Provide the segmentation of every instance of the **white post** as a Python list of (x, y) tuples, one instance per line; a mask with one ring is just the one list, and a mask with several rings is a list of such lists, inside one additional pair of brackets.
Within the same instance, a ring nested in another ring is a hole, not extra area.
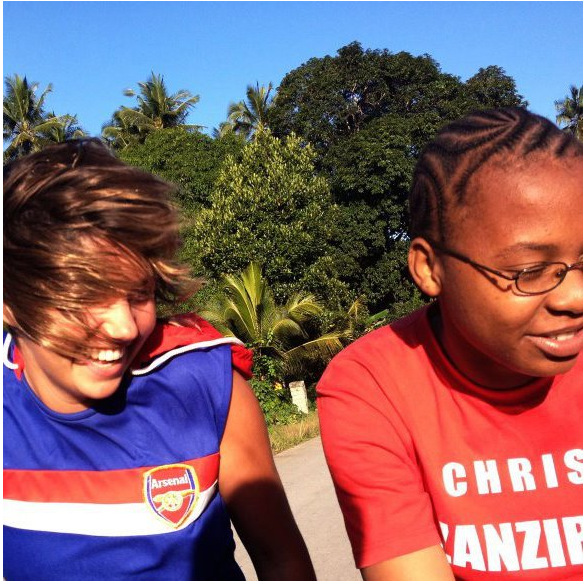
[(307, 393), (304, 381), (300, 381), (290, 382), (289, 385), (290, 390), (293, 404), (296, 405), (300, 412), (307, 413), (309, 412), (308, 405)]

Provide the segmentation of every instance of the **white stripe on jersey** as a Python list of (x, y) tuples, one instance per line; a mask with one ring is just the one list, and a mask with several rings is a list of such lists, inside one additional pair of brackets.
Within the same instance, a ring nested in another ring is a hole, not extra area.
[(5, 499), (3, 501), (3, 522), (5, 526), (29, 530), (97, 536), (137, 536), (170, 533), (184, 528), (196, 520), (202, 513), (216, 493), (217, 481), (209, 488), (201, 492), (189, 517), (185, 523), (176, 528), (161, 518), (145, 503), (112, 504), (62, 503), (30, 502)]
[(176, 348), (172, 350), (168, 351), (154, 359), (149, 365), (141, 369), (135, 369), (131, 371), (132, 375), (137, 376), (143, 375), (152, 371), (168, 360), (177, 355), (198, 349), (203, 349), (220, 345), (229, 344), (241, 345), (245, 347), (245, 344), (240, 340), (234, 337), (224, 337), (206, 341), (199, 342)]

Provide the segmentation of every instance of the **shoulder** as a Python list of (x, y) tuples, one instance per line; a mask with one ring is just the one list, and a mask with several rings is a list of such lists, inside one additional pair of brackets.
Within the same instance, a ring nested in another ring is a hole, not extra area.
[(140, 369), (133, 369), (131, 382), (128, 388), (128, 403), (134, 410), (142, 408), (146, 409), (153, 425), (165, 428), (170, 419), (172, 429), (165, 431), (172, 434), (175, 441), (182, 442), (188, 436), (196, 436), (198, 441), (203, 441), (207, 451), (217, 448), (223, 434), (232, 397), (233, 372), (230, 347), (228, 343), (195, 347), (187, 346), (172, 349), (158, 356)]
[(215, 345), (199, 346), (193, 344), (172, 349), (157, 356), (141, 368), (132, 370), (132, 380), (129, 391), (132, 396), (148, 396), (153, 403), (161, 402), (161, 406), (173, 396), (175, 400), (183, 404), (185, 409), (191, 411), (191, 406), (202, 401), (217, 408), (225, 409), (230, 399), (233, 373), (229, 343), (219, 343)]
[(213, 348), (226, 346), (230, 348), (233, 367), (247, 379), (251, 378), (252, 358), (252, 352), (247, 349), (242, 341), (234, 337), (225, 337), (209, 323), (194, 313), (189, 313), (158, 322), (153, 332), (135, 359), (132, 365), (132, 374), (137, 375), (143, 375), (151, 372), (178, 356), (204, 350), (206, 354)]
[(370, 332), (352, 343), (332, 359), (320, 383), (326, 382), (330, 376), (349, 367), (353, 368), (360, 366), (366, 370), (374, 372), (379, 369), (387, 370), (402, 365), (404, 360), (418, 360), (416, 349), (423, 344), (431, 333), (428, 323), (427, 312), (427, 307), (422, 308), (395, 322)]
[(22, 392), (23, 383), (22, 376), (22, 361), (16, 353), (16, 348), (12, 336), (9, 332), (5, 331), (3, 333), (3, 382), (4, 408), (5, 412), (7, 407), (12, 401), (11, 397), (15, 392), (18, 397)]
[(164, 408), (172, 402), (176, 405), (180, 404), (183, 412), (196, 418), (204, 411), (214, 412), (223, 426), (231, 397), (233, 369), (232, 358), (232, 347), (236, 344), (239, 348), (244, 344), (236, 338), (224, 337), (208, 323), (192, 313), (179, 322), (160, 321), (132, 365), (131, 373), (133, 380), (129, 390), (131, 398)]

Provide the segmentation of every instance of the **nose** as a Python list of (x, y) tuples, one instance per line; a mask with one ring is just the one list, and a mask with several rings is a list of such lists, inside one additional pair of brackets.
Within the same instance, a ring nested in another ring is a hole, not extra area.
[(102, 331), (111, 338), (121, 341), (133, 341), (138, 335), (138, 327), (130, 304), (125, 300), (120, 299), (106, 308), (101, 316), (102, 321), (101, 326)]
[(551, 309), (560, 312), (566, 312), (581, 315), (583, 311), (583, 288), (582, 265), (578, 264), (569, 267), (562, 282), (558, 287), (551, 291), (548, 300)]

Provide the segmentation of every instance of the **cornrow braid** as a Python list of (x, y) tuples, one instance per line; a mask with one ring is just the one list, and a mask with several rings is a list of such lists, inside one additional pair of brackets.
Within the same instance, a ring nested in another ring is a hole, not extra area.
[(544, 152), (555, 158), (582, 157), (582, 144), (572, 135), (562, 131), (549, 120), (518, 107), (510, 107), (475, 112), (444, 127), (422, 153), (415, 168), (409, 200), (410, 214), (410, 235), (412, 239), (419, 236), (442, 242), (448, 227), (448, 213), (451, 207), (465, 205), (469, 179), (493, 157), (506, 153), (514, 160), (522, 160), (537, 152)]

